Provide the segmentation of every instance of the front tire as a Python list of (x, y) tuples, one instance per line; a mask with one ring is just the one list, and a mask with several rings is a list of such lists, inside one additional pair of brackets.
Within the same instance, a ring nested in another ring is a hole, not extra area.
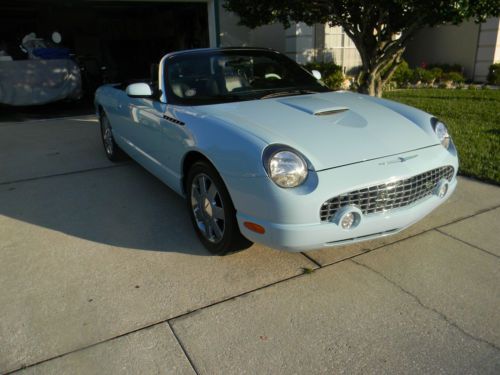
[(236, 212), (229, 194), (221, 178), (213, 166), (203, 160), (195, 163), (190, 169), (187, 175), (186, 183), (187, 199), (187, 204), (191, 220), (196, 233), (201, 242), (212, 254), (223, 255), (245, 249), (251, 246), (253, 243), (241, 235), (236, 218)]
[(106, 155), (108, 159), (114, 162), (117, 162), (125, 159), (125, 153), (121, 149), (116, 143), (113, 136), (111, 125), (107, 116), (103, 113), (100, 117), (101, 137)]

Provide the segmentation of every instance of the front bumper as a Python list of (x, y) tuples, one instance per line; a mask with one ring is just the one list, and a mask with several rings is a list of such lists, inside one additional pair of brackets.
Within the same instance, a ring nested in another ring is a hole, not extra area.
[[(236, 215), (243, 235), (255, 242), (262, 243), (273, 248), (294, 252), (305, 251), (334, 246), (345, 245), (397, 233), (420, 220), (448, 199), (455, 189), (457, 182), (455, 177), (449, 185), (448, 193), (442, 198), (433, 195), (423, 199), (410, 206), (381, 213), (365, 215), (359, 226), (350, 230), (343, 230), (337, 224), (330, 222), (325, 222), (313, 224), (282, 224), (260, 221), (252, 217), (242, 214)], [(256, 222), (267, 230), (263, 236), (250, 231), (242, 225), (244, 221)]]
[[(254, 178), (251, 185), (253, 193), (242, 191), (242, 184), (237, 194), (231, 193), (237, 212), (237, 218), (242, 234), (253, 242), (261, 243), (270, 247), (295, 252), (348, 244), (396, 233), (417, 222), (447, 200), (456, 188), (456, 172), (458, 168), (458, 161), (455, 150), (448, 151), (439, 146), (432, 147), (399, 155), (313, 173), (308, 177), (309, 183), (300, 189), (280, 189), (267, 178)], [(321, 205), (330, 198), (352, 190), (374, 185), (395, 179), (404, 179), (444, 165), (451, 165), (455, 171), (445, 196), (441, 198), (434, 194), (421, 199), (407, 206), (379, 213), (363, 215), (362, 220), (358, 226), (346, 231), (333, 222), (321, 222), (319, 214)], [(265, 228), (265, 234), (258, 234), (247, 229), (244, 225), (246, 221), (258, 224)], [(395, 162), (399, 157), (411, 157), (404, 162)], [(232, 182), (243, 184), (241, 180)]]

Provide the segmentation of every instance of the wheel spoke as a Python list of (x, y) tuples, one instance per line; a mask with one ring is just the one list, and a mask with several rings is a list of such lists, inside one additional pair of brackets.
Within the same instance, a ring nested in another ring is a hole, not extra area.
[(225, 218), (224, 212), (223, 208), (215, 206), (213, 208), (213, 217), (217, 218), (218, 219), (224, 220)]
[(106, 120), (104, 124), (104, 132), (103, 137), (106, 151), (108, 154), (112, 154), (113, 150), (113, 140), (111, 130), (109, 126), (109, 124)]
[(207, 239), (211, 240), (212, 238), (212, 230), (210, 221), (206, 219), (204, 219), (205, 231), (205, 232)]
[(214, 234), (216, 238), (216, 240), (220, 240), (221, 239), (223, 234), (222, 233), (217, 223), (213, 218), (211, 221), (211, 226), (214, 232)]
[(207, 192), (207, 195), (210, 201), (212, 202), (214, 201), (216, 196), (218, 192), (214, 183), (212, 182), (211, 181), (210, 186)]
[(193, 212), (195, 217), (197, 221), (203, 220), (202, 217), (201, 211), (200, 210), (198, 206), (199, 205), (194, 205), (193, 208)]
[(198, 178), (198, 182), (200, 191), (200, 193), (202, 196), (206, 196), (207, 195), (206, 182), (206, 177), (203, 175)]
[[(199, 192), (197, 187), (195, 185), (192, 190), (192, 196), (191, 194), (192, 202), (193, 203), (200, 204), (201, 200), (201, 197), (200, 192)], [(194, 199), (194, 203), (193, 201)]]

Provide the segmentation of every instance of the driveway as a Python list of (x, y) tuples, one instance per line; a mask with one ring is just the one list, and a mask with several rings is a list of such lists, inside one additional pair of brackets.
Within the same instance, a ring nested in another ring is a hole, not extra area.
[(49, 120), (0, 123), (0, 373), (57, 374), (289, 374), (378, 373), (500, 373), (500, 188), (461, 177), (455, 195), (436, 212), (401, 234), (356, 245), (292, 254), (255, 245), (247, 251), (223, 257), (209, 255), (196, 240), (182, 199), (132, 161), (114, 165), (106, 160), (99, 138), (98, 123), (93, 115)]

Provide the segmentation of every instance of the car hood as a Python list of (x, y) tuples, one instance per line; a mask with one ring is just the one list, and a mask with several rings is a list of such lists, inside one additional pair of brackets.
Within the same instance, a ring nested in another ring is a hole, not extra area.
[(205, 115), (216, 118), (251, 133), (269, 144), (285, 144), (301, 152), (311, 163), (316, 170), (320, 170), (397, 154), (437, 144), (436, 140), (422, 128), (399, 113), (394, 111), (366, 96), (347, 92), (329, 92), (326, 93), (227, 103), (197, 107)]

